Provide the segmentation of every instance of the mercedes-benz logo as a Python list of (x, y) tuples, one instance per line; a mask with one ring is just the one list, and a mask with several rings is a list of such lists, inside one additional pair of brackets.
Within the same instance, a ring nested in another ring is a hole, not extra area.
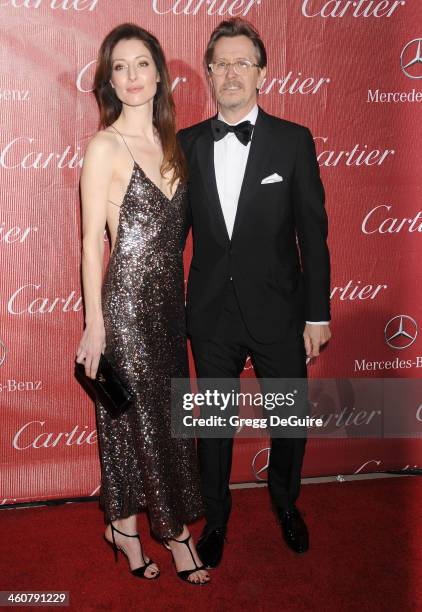
[(3, 342), (0, 339), (0, 367), (2, 366), (6, 358), (6, 354), (7, 354), (6, 348)]
[(407, 315), (397, 315), (388, 321), (384, 330), (385, 341), (391, 348), (400, 350), (411, 346), (416, 340), (418, 333), (418, 327), (416, 321), (411, 317)]
[(262, 473), (266, 472), (269, 466), (270, 448), (264, 448), (257, 452), (253, 459), (252, 464), (252, 469), (256, 479), (258, 480), (265, 481), (267, 480), (267, 477), (261, 477)]
[(418, 79), (422, 78), (422, 38), (416, 38), (406, 44), (401, 53), (400, 60), (401, 68), (406, 76), (412, 79)]

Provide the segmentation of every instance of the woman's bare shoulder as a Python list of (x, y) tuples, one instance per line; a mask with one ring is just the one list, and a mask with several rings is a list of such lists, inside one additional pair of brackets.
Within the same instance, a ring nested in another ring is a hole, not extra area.
[(99, 161), (109, 161), (114, 158), (119, 149), (120, 145), (116, 136), (111, 130), (104, 129), (97, 132), (89, 141), (86, 149), (85, 156), (88, 160)]

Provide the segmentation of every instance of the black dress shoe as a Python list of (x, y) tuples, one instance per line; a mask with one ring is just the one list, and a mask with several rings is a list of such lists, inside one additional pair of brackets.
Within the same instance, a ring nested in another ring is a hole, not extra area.
[(309, 536), (307, 527), (300, 513), (294, 505), (290, 510), (278, 510), (278, 514), (282, 528), (284, 538), (288, 546), (296, 553), (305, 553), (309, 548)]
[(223, 527), (209, 530), (206, 526), (203, 532), (197, 543), (196, 547), (198, 554), (206, 569), (212, 569), (217, 567), (221, 561), (223, 553), (224, 542), (225, 542), (226, 527)]

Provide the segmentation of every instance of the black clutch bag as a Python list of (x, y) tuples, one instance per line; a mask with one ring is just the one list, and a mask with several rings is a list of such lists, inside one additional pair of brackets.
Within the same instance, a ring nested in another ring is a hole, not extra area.
[(75, 363), (75, 376), (78, 381), (87, 392), (89, 394), (99, 401), (102, 406), (106, 409), (111, 418), (116, 418), (122, 415), (130, 406), (133, 399), (131, 394), (124, 385), (115, 369), (104, 355), (102, 354), (100, 358), (97, 374), (95, 379), (89, 378), (85, 373), (85, 364)]

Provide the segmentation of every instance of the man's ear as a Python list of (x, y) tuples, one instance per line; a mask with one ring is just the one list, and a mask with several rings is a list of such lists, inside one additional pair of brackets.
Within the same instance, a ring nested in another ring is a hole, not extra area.
[(259, 76), (257, 84), (257, 88), (259, 89), (261, 88), (266, 76), (267, 71), (266, 67), (262, 67), (264, 68), (259, 68)]
[(214, 84), (212, 78), (212, 74), (211, 70), (207, 70), (208, 79), (212, 90), (214, 91)]

